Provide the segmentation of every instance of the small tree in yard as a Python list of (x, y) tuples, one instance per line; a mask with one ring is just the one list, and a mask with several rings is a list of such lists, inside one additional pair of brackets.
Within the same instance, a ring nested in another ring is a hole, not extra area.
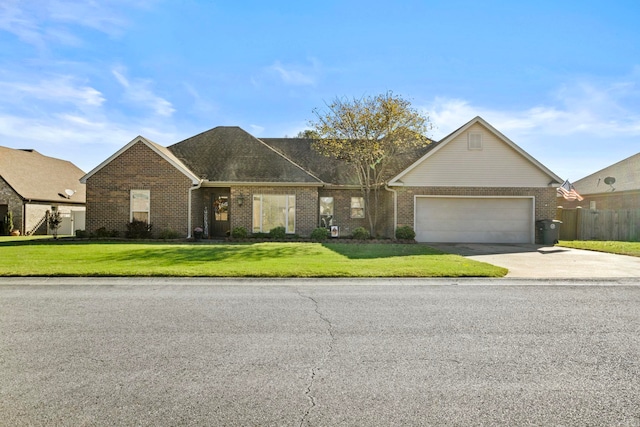
[(48, 221), (48, 225), (50, 229), (53, 233), (54, 239), (57, 239), (58, 234), (58, 230), (60, 227), (62, 222), (62, 218), (60, 212), (56, 209), (49, 212), (49, 213), (47, 221)]
[(352, 166), (358, 178), (365, 205), (365, 214), (368, 218), (371, 235), (376, 235), (375, 227), (378, 219), (379, 193), (386, 180), (392, 178), (391, 173), (398, 172), (389, 170), (389, 160), (398, 155), (428, 144), (430, 141), (426, 135), (432, 127), (429, 118), (411, 107), (410, 102), (390, 92), (375, 96), (356, 99), (337, 98), (326, 106), (326, 110), (313, 110), (317, 120), (308, 122), (314, 132), (318, 139), (314, 142), (314, 148), (323, 155), (345, 161)]

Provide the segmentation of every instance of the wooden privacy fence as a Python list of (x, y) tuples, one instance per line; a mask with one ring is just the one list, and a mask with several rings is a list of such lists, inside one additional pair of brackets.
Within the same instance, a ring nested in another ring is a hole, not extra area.
[(559, 240), (581, 240), (640, 241), (640, 210), (610, 210), (570, 209), (559, 208), (557, 214), (557, 218), (563, 222), (560, 227)]

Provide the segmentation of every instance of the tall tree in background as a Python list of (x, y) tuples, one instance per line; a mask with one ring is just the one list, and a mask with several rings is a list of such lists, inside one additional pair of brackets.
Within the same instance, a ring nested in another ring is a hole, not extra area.
[(375, 96), (350, 99), (338, 98), (327, 104), (324, 110), (314, 109), (315, 120), (308, 122), (319, 138), (314, 143), (314, 148), (323, 155), (340, 159), (353, 166), (354, 171), (357, 175), (365, 204), (365, 215), (368, 219), (372, 237), (377, 233), (375, 229), (378, 219), (379, 193), (386, 180), (391, 178), (388, 167), (390, 159), (399, 154), (426, 145), (430, 142), (426, 134), (432, 127), (428, 116), (423, 115), (411, 106), (410, 102), (390, 92)]
[(319, 136), (316, 131), (307, 129), (299, 132), (296, 137), (298, 138), (313, 139), (319, 139)]

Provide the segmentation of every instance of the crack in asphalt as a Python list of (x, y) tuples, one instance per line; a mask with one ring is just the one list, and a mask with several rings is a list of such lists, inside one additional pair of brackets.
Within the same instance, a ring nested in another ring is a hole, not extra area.
[(304, 425), (311, 412), (316, 405), (316, 401), (313, 392), (313, 388), (316, 377), (330, 355), (333, 351), (333, 347), (335, 342), (335, 337), (333, 331), (333, 325), (327, 317), (323, 315), (319, 308), (317, 300), (310, 296), (302, 294), (298, 289), (297, 294), (301, 297), (311, 301), (314, 305), (314, 311), (318, 316), (327, 326), (327, 333), (330, 339), (325, 352), (324, 353), (318, 364), (311, 369), (308, 386), (305, 391), (305, 395), (309, 401), (309, 406), (304, 412), (299, 425), (301, 427)]

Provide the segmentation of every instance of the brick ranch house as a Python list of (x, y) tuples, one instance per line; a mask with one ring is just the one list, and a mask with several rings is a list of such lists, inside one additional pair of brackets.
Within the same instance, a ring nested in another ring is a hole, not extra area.
[[(124, 233), (127, 223), (136, 218), (153, 224), (154, 232), (170, 229), (190, 238), (195, 227), (202, 227), (205, 235), (212, 237), (224, 236), (233, 228), (241, 226), (252, 232), (267, 232), (275, 226), (284, 226), (287, 232), (308, 237), (317, 226), (337, 225), (341, 236), (350, 235), (353, 229), (360, 226), (368, 228), (368, 221), (357, 179), (346, 164), (334, 159), (321, 156), (312, 149), (313, 140), (293, 138), (257, 138), (237, 127), (217, 127), (165, 148), (139, 135), (83, 177), (87, 190), (87, 232), (93, 232), (102, 227)], [(394, 160), (392, 178), (382, 185), (378, 229), (381, 236), (392, 237), (397, 226), (410, 225), (416, 230), (418, 242), (441, 242), (535, 243), (535, 220), (554, 218), (556, 207), (556, 188), (562, 180), (481, 118), (476, 117), (443, 139)]]

